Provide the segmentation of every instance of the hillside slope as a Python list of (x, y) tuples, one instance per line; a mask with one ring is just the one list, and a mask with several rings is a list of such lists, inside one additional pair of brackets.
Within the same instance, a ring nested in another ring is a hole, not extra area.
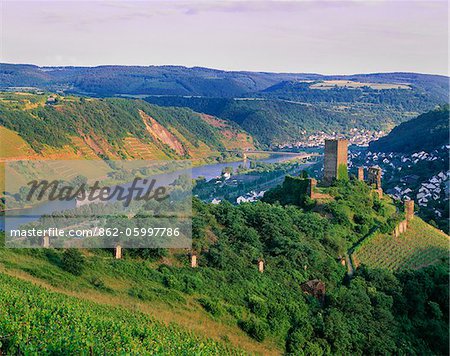
[(391, 234), (377, 234), (355, 251), (352, 257), (356, 265), (363, 264), (373, 268), (382, 268), (392, 270), (419, 269), (448, 257), (450, 244), (449, 236), (437, 229), (427, 224), (421, 219), (417, 217), (410, 222), (409, 229), (398, 237), (396, 237)]
[(231, 72), (198, 67), (190, 68), (175, 66), (153, 66), (145, 67), (129, 66), (69, 67), (41, 67), (30, 65), (0, 64), (0, 88), (7, 90), (17, 90), (21, 87), (103, 97), (119, 96), (140, 98), (159, 105), (184, 107), (239, 123), (263, 145), (280, 145), (296, 143), (307, 138), (309, 134), (322, 132), (331, 133), (336, 132), (347, 135), (350, 129), (361, 129), (374, 131), (387, 130), (421, 112), (433, 109), (437, 105), (447, 101), (449, 90), (448, 78), (444, 76), (409, 73), (382, 73), (347, 75), (325, 75), (300, 73)]
[(0, 93), (0, 124), (7, 140), (2, 141), (0, 153), (2, 158), (36, 158), (40, 157), (58, 159), (88, 158), (93, 159), (103, 158), (116, 159), (126, 158), (143, 159), (164, 159), (171, 158), (202, 159), (215, 158), (227, 149), (242, 148), (254, 148), (253, 139), (235, 125), (213, 118), (198, 114), (189, 109), (163, 108), (137, 100), (117, 99), (88, 99), (70, 96), (64, 97), (54, 94)]
[[(386, 232), (402, 218), (388, 197), (379, 200), (365, 183), (354, 181), (340, 181), (325, 191), (331, 198), (321, 202), (308, 201), (302, 206), (259, 203), (234, 206), (226, 202), (216, 205), (193, 201), (193, 249), (198, 255), (199, 268), (190, 268), (188, 250), (166, 250), (126, 249), (124, 258), (116, 261), (111, 250), (85, 250), (39, 249), (0, 249), (0, 274), (20, 278), (38, 285), (39, 289), (2, 276), (3, 290), (16, 300), (21, 288), (25, 290), (25, 295), (40, 305), (39, 311), (33, 308), (25, 316), (39, 326), (53, 318), (55, 308), (59, 310), (61, 330), (68, 330), (69, 316), (79, 317), (78, 308), (89, 307), (89, 322), (95, 333), (97, 325), (132, 334), (125, 340), (119, 338), (121, 348), (138, 352), (143, 345), (148, 345), (154, 324), (148, 321), (148, 330), (116, 320), (119, 310), (100, 307), (91, 302), (125, 308), (131, 324), (149, 320), (140, 313), (152, 315), (157, 320), (179, 324), (195, 333), (195, 340), (206, 336), (252, 353), (269, 354), (291, 353), (326, 354), (448, 354), (448, 265), (434, 259), (429, 260), (433, 265), (419, 270), (392, 273), (384, 269), (360, 268), (352, 278), (346, 278), (346, 266), (341, 265), (344, 252), (376, 226)], [(174, 328), (174, 332), (163, 329), (153, 344), (156, 348), (160, 339), (167, 340), (166, 335), (172, 335), (173, 345), (179, 345), (186, 335)], [(28, 347), (38, 347), (35, 334), (24, 324), (15, 324), (16, 334), (30, 336)], [(62, 333), (43, 333), (41, 342), (60, 346), (66, 339)], [(79, 328), (72, 333), (74, 344), (85, 350), (89, 346), (78, 337), (87, 327), (82, 317)], [(78, 299), (54, 296), (60, 303), (59, 309), (51, 300), (41, 302), (48, 294), (43, 287)], [(17, 302), (17, 309), (10, 309), (10, 304), (0, 297), (0, 302), (6, 305), (13, 320), (23, 313), (23, 303)], [(22, 340), (10, 337), (8, 347), (15, 351)], [(224, 346), (204, 342), (203, 347), (224, 350)], [(265, 265), (264, 273), (258, 273), (257, 263), (262, 257)], [(305, 287), (312, 283), (324, 286), (318, 292)], [(106, 336), (100, 344), (109, 348), (110, 340)], [(108, 318), (101, 314), (107, 310), (112, 312)], [(0, 322), (0, 332), (8, 331)], [(189, 349), (192, 339), (183, 346)], [(43, 322), (37, 313), (46, 317)]]
[(33, 65), (0, 63), (0, 88), (19, 87), (36, 87), (52, 91), (57, 90), (102, 96), (109, 96), (117, 94), (152, 95), (180, 95), (214, 97), (236, 97), (247, 93), (261, 91), (283, 82), (302, 81), (349, 81), (365, 83), (392, 83), (396, 87), (400, 85), (411, 85), (417, 88), (417, 92), (444, 102), (448, 96), (448, 79), (444, 76), (409, 73), (381, 73), (346, 75), (325, 75), (306, 73), (283, 73), (228, 71), (197, 67), (190, 68), (179, 66), (119, 66), (109, 65), (93, 67), (41, 67)]
[(416, 118), (401, 124), (394, 128), (387, 136), (383, 137), (378, 140), (371, 143), (369, 147), (370, 150), (380, 152), (387, 152), (410, 153), (422, 151), (428, 152), (441, 146), (449, 144), (449, 106), (445, 105), (435, 110), (420, 115)]

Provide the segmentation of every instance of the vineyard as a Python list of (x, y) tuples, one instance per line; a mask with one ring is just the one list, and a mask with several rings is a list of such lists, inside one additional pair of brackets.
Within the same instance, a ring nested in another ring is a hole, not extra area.
[(425, 223), (420, 218), (416, 218), (409, 222), (408, 231), (397, 237), (385, 234), (377, 234), (355, 251), (352, 257), (356, 265), (364, 264), (370, 267), (385, 268), (390, 270), (413, 269), (417, 269), (434, 263), (443, 258), (448, 257), (449, 239), (447, 235)]
[(226, 355), (244, 354), (240, 351), (207, 339), (203, 339), (172, 325), (166, 325), (155, 321), (147, 315), (118, 308), (105, 306), (56, 293), (0, 273), (0, 350), (9, 354), (70, 354), (133, 354), (198, 355), (205, 354)]

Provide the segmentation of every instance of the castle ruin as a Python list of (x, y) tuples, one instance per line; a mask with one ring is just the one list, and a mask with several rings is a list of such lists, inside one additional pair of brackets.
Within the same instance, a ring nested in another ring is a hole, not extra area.
[(369, 167), (368, 172), (368, 181), (367, 181), (369, 185), (373, 185), (374, 184), (376, 189), (382, 188), (381, 187), (381, 179), (382, 171), (380, 167), (372, 166), (374, 167)]
[(324, 173), (323, 180), (324, 184), (328, 185), (332, 183), (334, 179), (339, 179), (346, 178), (347, 174), (348, 148), (348, 140), (342, 139), (336, 139), (334, 140), (325, 140), (324, 161)]
[(360, 181), (364, 181), (364, 167), (358, 167), (358, 180)]
[(380, 167), (372, 166), (374, 167), (369, 167), (368, 172), (368, 178), (367, 183), (371, 186), (375, 185), (375, 189), (378, 194), (378, 197), (381, 199), (383, 195), (383, 189), (382, 191), (381, 181), (382, 171)]
[(315, 197), (315, 189), (317, 184), (317, 180), (313, 178), (308, 178), (308, 186), (307, 191), (309, 198), (314, 199)]

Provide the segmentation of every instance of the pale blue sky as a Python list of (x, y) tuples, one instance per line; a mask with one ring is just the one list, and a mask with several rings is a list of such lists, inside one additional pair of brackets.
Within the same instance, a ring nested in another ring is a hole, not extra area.
[(1, 61), (13, 63), (31, 63), (41, 65), (89, 65), (112, 64), (137, 65), (161, 65), (166, 64), (209, 67), (218, 69), (287, 72), (311, 72), (327, 74), (344, 74), (370, 72), (405, 71), (442, 74), (448, 74), (448, 5), (446, 1), (290, 1), (136, 1), (8, 1), (2, 1)]

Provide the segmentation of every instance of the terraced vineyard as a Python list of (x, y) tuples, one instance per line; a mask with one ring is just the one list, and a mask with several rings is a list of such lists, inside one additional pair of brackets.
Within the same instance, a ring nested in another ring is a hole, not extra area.
[(172, 325), (168, 326), (158, 322), (143, 314), (122, 309), (100, 305), (46, 290), (15, 278), (0, 274), (0, 350), (10, 354), (60, 354), (64, 349), (64, 354), (80, 353), (85, 354), (133, 354), (198, 355), (203, 354), (230, 355), (245, 354), (240, 351), (208, 339), (203, 339)]
[(425, 223), (417, 217), (411, 221), (407, 231), (398, 237), (385, 234), (377, 234), (369, 241), (358, 248), (352, 256), (353, 260), (356, 265), (364, 264), (370, 267), (385, 268), (390, 270), (411, 269), (417, 269), (434, 263), (440, 259), (449, 256), (449, 236)]

